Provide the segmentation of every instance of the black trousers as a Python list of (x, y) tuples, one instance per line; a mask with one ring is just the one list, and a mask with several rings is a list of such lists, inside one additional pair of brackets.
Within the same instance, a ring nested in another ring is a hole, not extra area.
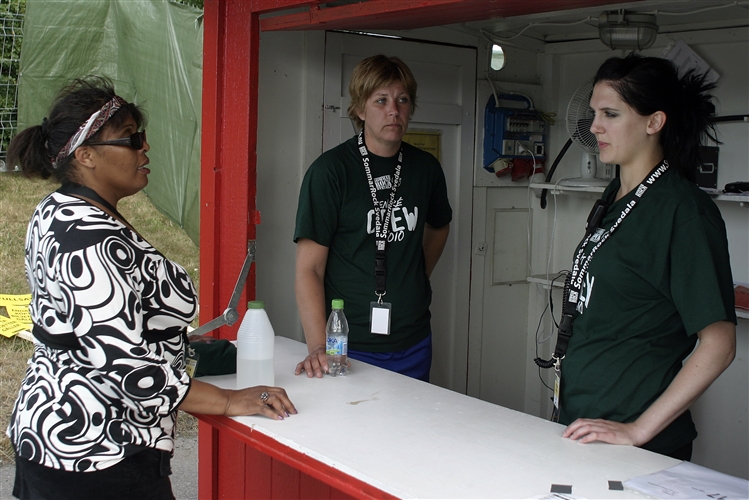
[(666, 454), (666, 455), (676, 459), (686, 461), (690, 461), (692, 456), (693, 448), (693, 442), (689, 442), (688, 444), (683, 446), (683, 447)]
[(22, 500), (81, 500), (90, 499), (102, 500), (106, 499), (117, 500), (174, 500), (169, 477), (171, 473), (169, 452), (149, 449), (130, 456), (113, 466), (100, 471), (86, 472), (70, 472), (47, 467), (20, 457), (16, 454), (16, 471), (13, 495)]

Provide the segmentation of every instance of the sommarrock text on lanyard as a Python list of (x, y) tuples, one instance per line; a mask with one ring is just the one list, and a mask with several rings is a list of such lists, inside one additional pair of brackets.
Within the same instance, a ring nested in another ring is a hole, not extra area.
[(605, 232), (586, 256), (585, 250), (602, 219), (605, 212), (606, 204), (601, 200), (597, 200), (588, 218), (585, 236), (577, 248), (572, 270), (568, 275), (564, 289), (562, 319), (559, 326), (556, 347), (551, 360), (535, 359), (536, 364), (544, 369), (553, 366), (559, 372), (561, 361), (565, 356), (572, 332), (573, 318), (582, 288), (582, 283), (594, 255), (633, 210), (649, 188), (668, 170), (669, 165), (666, 159), (657, 164), (635, 190), (634, 196), (625, 206), (617, 219), (609, 230)]
[[(601, 222), (608, 206), (604, 200), (597, 200), (588, 218), (586, 226), (586, 235), (576, 249), (572, 271), (568, 274), (564, 288), (562, 317), (559, 325), (555, 350), (550, 360), (535, 358), (535, 363), (542, 368), (549, 368), (554, 365), (555, 375), (553, 394), (553, 407), (551, 421), (559, 421), (561, 404), (561, 363), (565, 356), (573, 330), (574, 317), (582, 287), (583, 280), (594, 255), (620, 225), (636, 206), (650, 187), (668, 170), (669, 166), (667, 160), (662, 160), (646, 177), (636, 189), (633, 197), (626, 204), (621, 213), (610, 229), (598, 231)], [(590, 240), (597, 242), (587, 255), (584, 253)]]
[(375, 293), (378, 297), (378, 302), (382, 303), (382, 296), (386, 294), (385, 285), (386, 272), (385, 261), (385, 248), (388, 234), (392, 208), (394, 204), (396, 190), (400, 180), (400, 174), (402, 166), (403, 153), (402, 146), (399, 152), (398, 160), (392, 182), (391, 190), (387, 206), (385, 212), (385, 218), (383, 222), (381, 219), (381, 213), (377, 197), (377, 190), (373, 180), (370, 165), (369, 153), (364, 142), (363, 130), (359, 134), (357, 143), (362, 159), (374, 207), (376, 247), (375, 277), (376, 281), (376, 289)]

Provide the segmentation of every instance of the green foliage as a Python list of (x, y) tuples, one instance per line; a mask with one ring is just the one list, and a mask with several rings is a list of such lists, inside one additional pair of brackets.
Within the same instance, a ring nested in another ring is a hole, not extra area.
[(182, 4), (197, 8), (201, 10), (205, 9), (204, 8), (204, 0), (170, 0), (174, 2)]
[(17, 118), (17, 89), (23, 25), (23, 19), (25, 12), (26, 0), (4, 0), (0, 5), (0, 158), (4, 157), (15, 127)]

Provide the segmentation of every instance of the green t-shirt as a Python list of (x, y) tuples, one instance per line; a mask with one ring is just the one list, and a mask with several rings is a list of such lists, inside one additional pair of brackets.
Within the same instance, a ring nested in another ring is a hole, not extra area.
[[(647, 192), (612, 235), (595, 253), (584, 281), (566, 357), (562, 363), (561, 377), (560, 422), (567, 425), (577, 418), (599, 418), (626, 423), (636, 420), (667, 388), (696, 344), (696, 333), (710, 324), (724, 320), (736, 322), (732, 281), (725, 226), (718, 209), (708, 195), (670, 168)], [(652, 451), (667, 454), (691, 442), (697, 434), (688, 410), (643, 447)], [(609, 206), (600, 227), (607, 232), (635, 193), (630, 193)], [(613, 200), (620, 184), (617, 178), (609, 186), (603, 196), (603, 200)], [(595, 243), (588, 243), (588, 252)]]
[[(392, 304), (390, 335), (370, 334), (370, 302), (375, 301), (375, 265), (374, 206), (361, 157), (354, 138), (322, 154), (309, 168), (304, 178), (300, 192), (294, 239), (307, 238), (329, 248), (324, 281), (327, 313), (332, 299), (339, 298), (345, 300), (345, 312), (349, 325), (349, 348), (369, 352), (389, 352), (407, 349), (427, 337), (430, 332), (430, 317), (431, 287), (426, 273), (422, 243), (425, 223), (437, 229), (451, 222), (452, 212), (447, 196), (446, 182), (441, 166), (434, 156), (406, 143), (402, 144), (403, 162), (390, 223), (389, 237), (386, 249), (386, 294), (382, 299)], [(391, 185), (398, 155), (390, 158), (379, 157), (370, 153), (370, 167), (378, 201), (383, 212), (390, 197)]]

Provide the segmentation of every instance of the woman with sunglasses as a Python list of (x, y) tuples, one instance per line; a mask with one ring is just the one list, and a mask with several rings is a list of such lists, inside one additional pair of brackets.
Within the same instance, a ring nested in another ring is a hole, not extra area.
[(260, 414), (279, 420), (297, 411), (281, 387), (256, 387), (233, 391), (190, 379), (186, 371), (186, 328), (197, 313), (197, 296), (187, 272), (147, 243), (117, 210), (118, 201), (143, 189), (148, 184), (149, 145), (142, 127), (146, 118), (138, 107), (116, 95), (110, 82), (99, 77), (76, 81), (61, 92), (43, 124), (26, 129), (14, 138), (8, 150), (9, 163), (20, 166), (27, 177), (56, 178), (63, 186), (40, 202), (29, 224), (26, 240), (26, 271), (32, 295), (30, 310), (36, 344), (7, 431), (16, 452), (16, 476), (13, 494), (20, 498), (173, 498), (169, 476), (177, 410), (230, 416)]

